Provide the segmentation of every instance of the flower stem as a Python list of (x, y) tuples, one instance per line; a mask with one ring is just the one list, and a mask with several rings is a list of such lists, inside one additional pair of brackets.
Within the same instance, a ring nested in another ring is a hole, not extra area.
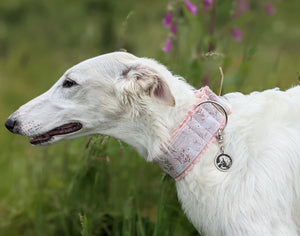
[(212, 6), (211, 13), (210, 11), (210, 16), (209, 29), (208, 27), (209, 34), (211, 37), (208, 48), (208, 52), (214, 51), (216, 47), (216, 46), (212, 38), (212, 37), (214, 33), (215, 28), (216, 14), (216, 10), (217, 0), (214, 0)]

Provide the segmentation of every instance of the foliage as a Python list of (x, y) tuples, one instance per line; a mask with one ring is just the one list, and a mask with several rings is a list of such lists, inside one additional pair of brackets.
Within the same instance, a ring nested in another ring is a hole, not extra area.
[[(137, 55), (157, 58), (175, 73), (181, 75), (196, 87), (208, 84), (217, 93), (220, 81), (219, 66), (223, 68), (225, 75), (223, 93), (234, 91), (248, 92), (280, 86), (283, 90), (298, 83), (299, 71), (299, 47), (300, 31), (298, 26), (299, 18), (298, 14), (299, 2), (295, 0), (277, 2), (252, 0), (247, 12), (236, 14), (236, 1), (230, 0), (218, 1), (204, 0), (192, 0), (188, 1), (170, 0), (166, 10), (166, 2), (157, 0), (147, 1), (128, 0), (122, 1), (102, 0), (68, 1), (26, 0), (12, 0), (0, 2), (0, 119), (3, 124), (10, 113), (16, 110), (18, 106), (49, 88), (67, 68), (84, 59), (114, 50), (124, 49)], [(31, 147), (25, 138), (9, 134), (2, 125), (0, 132), (0, 177), (2, 181), (0, 187), (0, 235), (83, 235), (198, 235), (181, 211), (175, 192), (174, 181), (162, 175), (159, 167), (147, 163), (129, 147), (111, 138), (97, 136), (89, 140), (85, 138), (65, 142), (46, 148)], [(237, 32), (231, 32), (234, 28), (239, 28), (242, 38), (238, 43), (235, 39)], [(166, 12), (172, 12), (172, 20), (164, 20)], [(166, 37), (172, 44), (169, 49), (163, 44)]]
[[(64, 160), (60, 164), (61, 171), (56, 169), (50, 161), (54, 153), (45, 153), (42, 158), (47, 161), (41, 167), (42, 171), (22, 176), (37, 182), (29, 185), (19, 194), (13, 193), (10, 204), (17, 206), (17, 210), (3, 207), (6, 212), (5, 217), (2, 221), (0, 231), (2, 235), (43, 235), (46, 231), (47, 235), (127, 235), (181, 235), (185, 232), (196, 232), (183, 215), (176, 200), (174, 185), (173, 181), (166, 177), (162, 181), (162, 188), (156, 193), (152, 203), (147, 202), (151, 193), (140, 193), (138, 187), (133, 183), (137, 181), (134, 176), (127, 173), (117, 174), (117, 168), (124, 168), (128, 163), (122, 163), (118, 165), (112, 166), (111, 155), (116, 156), (115, 150), (119, 143), (107, 137), (97, 136), (88, 141), (85, 150), (80, 150), (85, 156), (76, 164), (70, 162), (74, 153), (70, 150), (77, 148), (73, 145), (66, 148), (63, 156)], [(144, 172), (145, 165), (141, 163), (135, 163), (127, 168), (128, 172), (142, 168), (139, 175)], [(132, 150), (126, 146), (122, 150), (124, 156), (118, 158), (126, 158), (126, 162), (133, 157), (125, 157), (129, 154), (132, 155)], [(123, 189), (120, 185), (115, 189), (111, 188), (117, 182), (123, 183)], [(59, 176), (49, 171), (64, 172)], [(143, 208), (151, 208), (148, 213)], [(36, 168), (29, 164), (27, 168)], [(145, 179), (141, 178), (141, 182), (146, 183)], [(155, 183), (153, 188), (159, 184)]]
[[(285, 39), (289, 29), (295, 22), (291, 21), (287, 23), (285, 14), (292, 11), (289, 4), (277, 1), (244, 0), (208, 1), (189, 1), (171, 0), (166, 8), (166, 14), (161, 23), (167, 28), (167, 41), (163, 50), (167, 53), (166, 57), (171, 68), (175, 69), (180, 74), (185, 74), (187, 78), (192, 78), (192, 83), (197, 87), (208, 84), (216, 91), (219, 86), (219, 67), (222, 67), (225, 74), (224, 92), (240, 90), (241, 91), (263, 90), (271, 87), (280, 86), (284, 88), (297, 83), (295, 70), (290, 78), (285, 78), (283, 83), (281, 76), (286, 74), (287, 68), (279, 67), (284, 59), (281, 55), (289, 47), (298, 47), (294, 37), (288, 43)], [(291, 49), (289, 57), (297, 56)], [(278, 72), (278, 76), (274, 76), (274, 71)], [(191, 4), (194, 8), (191, 12)], [(296, 37), (300, 37), (298, 32)]]

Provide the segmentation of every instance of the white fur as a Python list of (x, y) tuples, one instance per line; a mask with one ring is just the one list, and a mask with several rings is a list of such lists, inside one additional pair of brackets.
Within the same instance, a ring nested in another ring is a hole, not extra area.
[[(300, 87), (296, 87), (284, 92), (275, 89), (248, 95), (237, 93), (228, 94), (223, 97), (233, 110), (224, 134), (225, 152), (231, 155), (234, 163), (228, 172), (219, 172), (214, 165), (214, 159), (218, 151), (218, 144), (212, 144), (201, 159), (183, 179), (176, 182), (178, 194), (183, 209), (194, 226), (205, 235), (251, 236), (270, 235), (295, 236), (300, 233), (300, 151)], [(195, 102), (194, 89), (181, 78), (174, 76), (163, 66), (151, 59), (139, 58), (127, 53), (115, 52), (87, 60), (69, 69), (50, 90), (19, 108), (9, 119), (17, 122), (12, 132), (30, 137), (34, 137), (69, 122), (80, 122), (84, 128), (71, 134), (54, 136), (47, 144), (51, 144), (63, 139), (74, 138), (85, 135), (96, 134), (110, 135), (131, 145), (148, 161), (153, 161), (160, 152), (160, 148), (167, 140)], [(76, 81), (77, 85), (70, 88), (63, 88), (62, 84), (67, 78)]]

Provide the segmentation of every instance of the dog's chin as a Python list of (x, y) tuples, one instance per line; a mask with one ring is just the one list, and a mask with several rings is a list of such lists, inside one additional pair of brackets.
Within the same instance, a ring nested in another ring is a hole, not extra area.
[(35, 136), (30, 138), (30, 143), (33, 145), (44, 146), (51, 145), (64, 139), (68, 139), (72, 138), (73, 134), (77, 133), (82, 129), (82, 125), (83, 124), (75, 122), (77, 123), (70, 123), (62, 125), (42, 134)]
[(29, 142), (33, 145), (36, 146), (49, 146), (58, 142), (64, 139), (62, 137), (58, 138), (56, 137), (58, 136), (52, 136), (54, 137), (50, 137), (52, 138), (46, 141), (36, 142), (38, 141), (33, 140), (33, 138), (30, 138)]

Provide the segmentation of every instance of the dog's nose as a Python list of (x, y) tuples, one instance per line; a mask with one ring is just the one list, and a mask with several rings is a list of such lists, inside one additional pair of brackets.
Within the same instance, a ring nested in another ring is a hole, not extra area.
[(5, 123), (6, 128), (10, 131), (13, 132), (14, 128), (16, 127), (17, 121), (16, 120), (12, 118), (8, 118)]

